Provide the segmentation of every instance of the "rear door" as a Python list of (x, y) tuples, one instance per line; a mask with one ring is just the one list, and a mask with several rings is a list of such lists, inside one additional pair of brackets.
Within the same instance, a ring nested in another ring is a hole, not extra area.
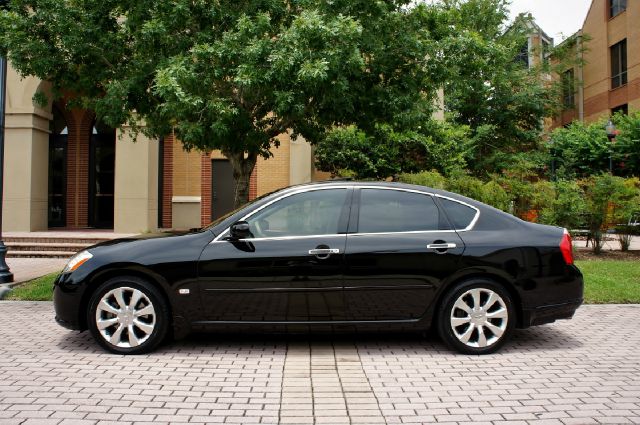
[(350, 320), (364, 321), (416, 320), (422, 317), (432, 301), (440, 282), (455, 271), (464, 249), (464, 242), (451, 227), (432, 196), (417, 191), (378, 187), (356, 189), (354, 196), (355, 204), (352, 211), (346, 249), (345, 296)]

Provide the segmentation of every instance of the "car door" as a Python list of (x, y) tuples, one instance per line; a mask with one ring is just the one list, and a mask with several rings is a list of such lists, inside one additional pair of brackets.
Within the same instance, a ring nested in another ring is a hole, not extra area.
[(248, 222), (252, 237), (240, 240), (232, 240), (224, 233), (204, 249), (199, 264), (199, 281), (204, 319), (208, 321), (254, 322), (305, 322), (343, 320), (346, 315), (343, 294), (344, 252), (352, 189), (345, 188), (318, 188), (285, 195), (243, 218)]
[(431, 302), (441, 281), (455, 271), (464, 249), (463, 241), (451, 227), (432, 196), (421, 192), (380, 187), (356, 189), (346, 249), (345, 296), (350, 320), (365, 321), (416, 320), (422, 317)]

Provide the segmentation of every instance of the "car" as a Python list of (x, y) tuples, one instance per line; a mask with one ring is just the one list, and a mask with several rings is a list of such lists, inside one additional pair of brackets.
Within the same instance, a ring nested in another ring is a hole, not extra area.
[(213, 222), (209, 227), (188, 232), (144, 235), (105, 242), (81, 251), (72, 258), (54, 283), (54, 303), (57, 322), (68, 329), (88, 330), (103, 348), (117, 354), (149, 353), (168, 337), (181, 338), (193, 331), (266, 331), (289, 332), (342, 331), (423, 331), (434, 327), (448, 347), (465, 354), (485, 354), (497, 351), (516, 329), (571, 318), (583, 299), (583, 278), (573, 261), (571, 237), (566, 229), (527, 222), (474, 200), (453, 193), (421, 186), (389, 182), (330, 181), (294, 186), (263, 196)]

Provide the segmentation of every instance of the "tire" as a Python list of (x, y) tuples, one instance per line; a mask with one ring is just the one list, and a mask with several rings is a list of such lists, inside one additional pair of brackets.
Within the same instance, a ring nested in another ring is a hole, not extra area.
[(156, 348), (166, 337), (170, 321), (168, 304), (158, 289), (149, 283), (137, 277), (122, 276), (110, 279), (100, 286), (90, 298), (87, 320), (89, 329), (96, 341), (106, 350), (116, 354), (141, 354), (149, 352)]
[(479, 278), (462, 282), (456, 285), (444, 296), (438, 312), (437, 321), (438, 333), (447, 346), (463, 354), (489, 354), (498, 350), (510, 337), (515, 327), (516, 317), (512, 298), (504, 287), (491, 280)]

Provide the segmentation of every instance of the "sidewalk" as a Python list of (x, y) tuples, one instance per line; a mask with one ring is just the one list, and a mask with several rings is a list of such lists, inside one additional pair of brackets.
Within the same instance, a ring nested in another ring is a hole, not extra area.
[[(620, 251), (620, 244), (616, 235), (605, 235), (606, 239), (604, 242), (602, 250), (606, 251)], [(578, 240), (573, 239), (574, 248), (579, 249), (592, 249), (592, 243), (586, 248), (586, 239)], [(633, 236), (631, 241), (630, 250), (640, 250), (640, 236)]]
[(13, 285), (31, 280), (50, 273), (61, 271), (67, 263), (68, 259), (58, 258), (7, 258), (6, 261), (9, 266), (10, 270), (14, 275), (14, 282), (10, 285)]

